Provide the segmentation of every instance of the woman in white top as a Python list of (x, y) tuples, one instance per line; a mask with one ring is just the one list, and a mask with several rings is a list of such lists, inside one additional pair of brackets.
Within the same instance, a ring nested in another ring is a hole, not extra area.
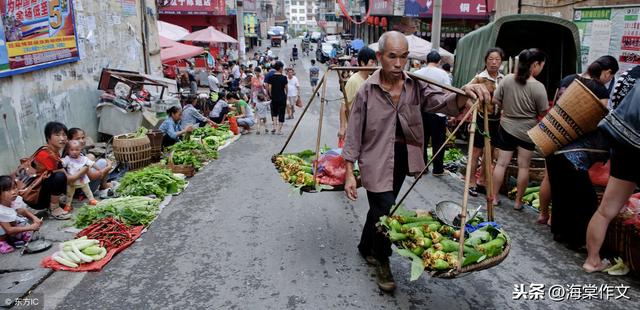
[(286, 111), (287, 115), (287, 119), (293, 119), (294, 109), (296, 102), (299, 97), (299, 88), (300, 88), (298, 80), (293, 69), (291, 68), (287, 72), (288, 85), (287, 83), (288, 90), (288, 97)]

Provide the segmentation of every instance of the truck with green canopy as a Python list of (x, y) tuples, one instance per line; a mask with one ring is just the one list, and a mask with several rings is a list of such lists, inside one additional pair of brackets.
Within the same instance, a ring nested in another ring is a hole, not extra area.
[(555, 91), (560, 80), (569, 74), (581, 72), (580, 49), (580, 40), (578, 28), (573, 22), (552, 16), (523, 14), (521, 15), (511, 15), (502, 17), (466, 35), (459, 41), (455, 52), (454, 79), (454, 86), (460, 87), (472, 80), (475, 75), (484, 70), (484, 61), (485, 51), (492, 47), (500, 47), (505, 51), (506, 57), (503, 62), (508, 62), (509, 58), (514, 58), (523, 50), (529, 48), (539, 48), (547, 54), (548, 58), (543, 71), (537, 78), (545, 85), (549, 99), (553, 99)]

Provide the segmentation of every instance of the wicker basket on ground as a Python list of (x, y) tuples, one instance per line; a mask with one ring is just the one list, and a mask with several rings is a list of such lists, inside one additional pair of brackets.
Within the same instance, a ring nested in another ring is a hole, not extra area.
[(151, 146), (149, 138), (147, 136), (137, 137), (133, 134), (126, 134), (113, 137), (113, 150), (115, 158), (120, 162), (127, 164), (130, 170), (136, 170), (148, 166), (151, 162)]
[[(529, 182), (541, 183), (544, 177), (546, 166), (544, 158), (532, 158), (530, 165), (529, 174)], [(517, 181), (518, 168), (517, 161), (514, 157), (509, 165), (506, 170), (504, 178), (502, 187), (500, 189), (500, 193), (506, 194), (516, 185), (509, 181), (514, 177)]]
[(163, 131), (157, 130), (152, 130), (147, 133), (147, 137), (148, 137), (150, 141), (151, 151), (151, 160), (154, 162), (158, 161), (161, 158), (162, 152), (161, 153), (162, 147), (162, 142), (164, 135)]

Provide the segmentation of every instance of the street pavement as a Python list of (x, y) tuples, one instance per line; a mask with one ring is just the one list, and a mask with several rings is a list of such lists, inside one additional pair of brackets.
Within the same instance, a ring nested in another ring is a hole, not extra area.
[[(585, 256), (552, 241), (548, 228), (535, 224), (536, 214), (528, 209), (523, 212), (513, 211), (508, 201), (496, 210), (496, 218), (511, 236), (513, 243), (510, 255), (503, 263), (493, 268), (450, 280), (431, 278), (426, 274), (413, 283), (409, 281), (410, 263), (395, 253), (390, 260), (398, 287), (394, 295), (382, 294), (375, 284), (374, 271), (359, 255), (356, 248), (368, 208), (365, 191), (360, 188), (358, 202), (349, 202), (341, 191), (299, 195), (280, 179), (269, 158), (280, 150), (287, 136), (247, 134), (220, 153), (220, 158), (191, 179), (189, 188), (174, 199), (138, 242), (114, 258), (102, 272), (82, 274), (65, 272), (55, 272), (34, 290), (34, 294), (44, 294), (45, 308), (76, 309), (84, 308), (117, 309), (482, 309), (637, 309), (640, 304), (640, 282), (629, 277), (615, 277), (602, 274), (585, 274), (580, 268)], [(428, 175), (420, 182), (405, 204), (410, 208), (432, 209), (437, 202), (444, 200), (462, 201), (463, 182), (453, 175), (438, 178)], [(334, 72), (328, 85), (322, 143), (335, 147), (338, 121), (340, 92)], [(628, 286), (627, 299), (578, 301), (570, 298), (567, 285)], [(287, 151), (297, 151), (315, 146), (319, 114), (317, 98), (288, 147)], [(544, 292), (559, 285), (568, 290), (563, 301), (552, 301), (547, 293), (541, 297), (533, 293), (514, 301), (520, 284), (527, 292), (532, 287), (543, 287)], [(308, 78), (309, 59), (303, 57), (296, 66), (305, 103), (311, 93)], [(300, 40), (289, 40), (289, 46), (273, 49), (289, 63), (290, 47)], [(289, 133), (294, 124), (288, 120), (283, 131)], [(475, 197), (469, 205), (478, 206), (483, 200)], [(411, 184), (407, 178), (403, 191)]]

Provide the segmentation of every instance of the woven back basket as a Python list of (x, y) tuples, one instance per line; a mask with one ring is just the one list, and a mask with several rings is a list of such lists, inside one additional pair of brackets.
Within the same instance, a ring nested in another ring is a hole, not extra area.
[(528, 134), (544, 156), (547, 156), (581, 136), (595, 130), (599, 122), (607, 115), (608, 111), (607, 107), (582, 83), (576, 78), (564, 92), (554, 107), (547, 114), (542, 121), (533, 128), (528, 131)]
[(163, 131), (157, 130), (152, 130), (147, 133), (147, 137), (148, 137), (150, 141), (151, 153), (151, 160), (155, 162), (156, 161), (158, 161), (161, 157), (162, 142), (164, 135)]
[(133, 134), (126, 134), (113, 137), (113, 150), (116, 160), (128, 164), (131, 171), (145, 167), (151, 163), (151, 146), (149, 138), (145, 135), (136, 139)]

